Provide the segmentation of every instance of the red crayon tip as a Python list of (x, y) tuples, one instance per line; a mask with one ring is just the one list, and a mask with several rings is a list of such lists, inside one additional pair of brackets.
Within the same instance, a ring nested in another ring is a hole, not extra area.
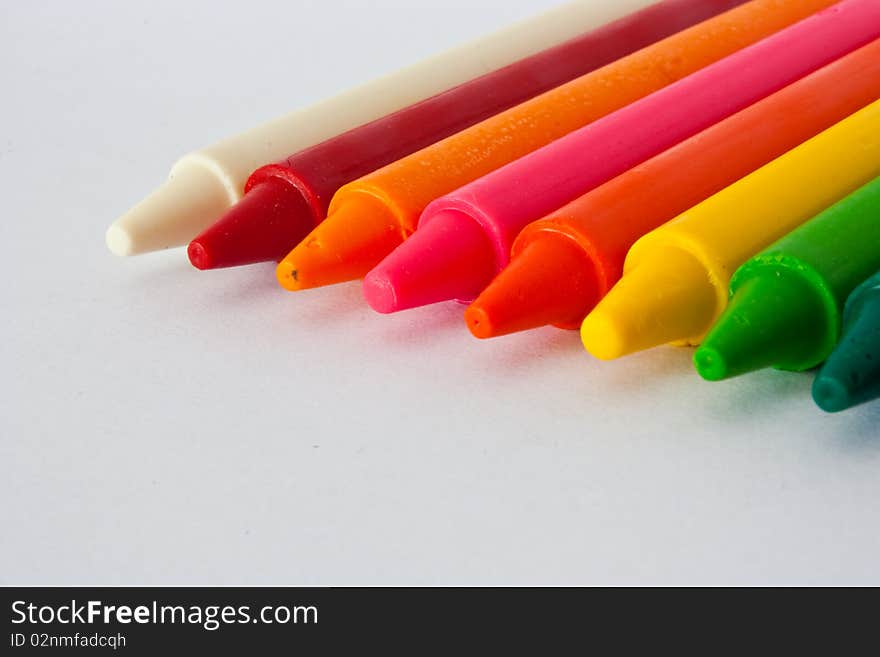
[(389, 313), (447, 300), (471, 300), (490, 282), (495, 272), (496, 260), (492, 244), (480, 226), (468, 216), (452, 211), (445, 211), (436, 215), (423, 225), (405, 242), (368, 273), (363, 282), (364, 295), (371, 308), (382, 313)]
[(242, 199), (217, 221), (192, 241), (188, 248), (188, 255), (193, 266), (202, 270), (236, 266), (280, 260), (313, 228), (317, 219), (303, 196), (292, 184), (278, 177), (267, 177), (246, 192)]
[(211, 254), (199, 241), (195, 240), (187, 246), (187, 254), (192, 265), (200, 270), (206, 270), (214, 268), (212, 265)]
[(465, 312), (465, 321), (472, 334), (481, 339), (499, 336), (552, 324), (563, 328), (578, 329), (583, 319), (598, 301), (599, 291), (594, 267), (584, 250), (570, 238), (560, 233), (542, 231), (539, 236), (527, 245), (495, 279)]

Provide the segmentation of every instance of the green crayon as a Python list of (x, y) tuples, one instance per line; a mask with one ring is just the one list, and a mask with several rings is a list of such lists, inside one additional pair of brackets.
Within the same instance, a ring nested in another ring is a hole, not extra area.
[(817, 366), (830, 355), (840, 336), (843, 310), (848, 295), (863, 281), (880, 267), (880, 181), (879, 177), (824, 211), (742, 265), (730, 280), (730, 304), (694, 355), (695, 368), (704, 379), (715, 381), (772, 366), (782, 369), (800, 371)]
[(814, 380), (813, 397), (818, 406), (827, 412), (837, 412), (868, 401), (880, 398), (880, 270), (851, 293), (846, 304), (843, 321), (843, 334), (840, 342)]

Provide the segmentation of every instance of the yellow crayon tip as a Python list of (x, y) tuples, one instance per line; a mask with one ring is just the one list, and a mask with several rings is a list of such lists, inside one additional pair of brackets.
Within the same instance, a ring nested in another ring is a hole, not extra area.
[(581, 338), (587, 350), (595, 357), (601, 360), (613, 360), (630, 352), (627, 343), (623, 337), (626, 329), (618, 324), (613, 314), (608, 314), (597, 308), (583, 322), (581, 328)]
[(692, 254), (675, 247), (664, 247), (654, 251), (625, 275), (584, 321), (581, 328), (581, 337), (586, 349), (598, 359), (608, 360), (671, 342), (683, 340), (695, 341), (707, 331), (718, 310), (717, 305), (718, 296), (705, 268)]

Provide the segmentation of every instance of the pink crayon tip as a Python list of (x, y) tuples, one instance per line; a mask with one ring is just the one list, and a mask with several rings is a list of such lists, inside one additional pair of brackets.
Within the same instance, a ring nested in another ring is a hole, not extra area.
[(491, 280), (495, 272), (496, 266), (493, 246), (481, 227), (467, 215), (453, 211), (443, 211), (433, 216), (406, 241), (369, 272), (363, 282), (363, 293), (369, 305), (379, 313), (390, 313), (448, 300), (472, 301)]

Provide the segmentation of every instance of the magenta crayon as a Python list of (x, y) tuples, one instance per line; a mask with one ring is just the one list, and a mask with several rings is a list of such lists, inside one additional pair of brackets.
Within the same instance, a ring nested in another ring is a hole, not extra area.
[(880, 36), (880, 0), (844, 0), (618, 111), (600, 119), (429, 204), (420, 217), (417, 231), (366, 276), (363, 290), (369, 304), (379, 312), (392, 312), (449, 299), (471, 302), (509, 260), (510, 248), (519, 231), (528, 224), (640, 163)]
[(745, 0), (666, 0), (480, 77), (293, 154), (283, 160), (257, 168), (246, 181), (244, 197), (215, 222), (192, 240), (187, 250), (191, 263), (201, 270), (280, 260), (325, 217), (330, 199), (341, 186), (502, 111), (739, 4)]

